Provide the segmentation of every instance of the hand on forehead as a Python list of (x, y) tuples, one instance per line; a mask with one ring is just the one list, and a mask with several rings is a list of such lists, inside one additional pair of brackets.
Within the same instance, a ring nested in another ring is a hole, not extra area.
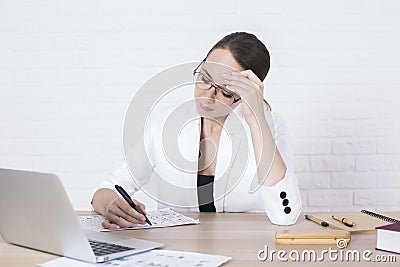
[(207, 61), (203, 64), (202, 68), (202, 72), (212, 79), (215, 82), (219, 84), (223, 84), (224, 79), (223, 74), (226, 73), (239, 72), (242, 70), (240, 69), (236, 69), (230, 66), (215, 62)]
[(225, 49), (214, 49), (208, 56), (202, 68), (203, 70), (207, 71), (206, 74), (211, 75), (210, 79), (211, 78), (217, 83), (222, 83), (224, 79), (222, 75), (224, 73), (230, 73), (234, 71), (245, 71), (235, 59), (229, 50)]

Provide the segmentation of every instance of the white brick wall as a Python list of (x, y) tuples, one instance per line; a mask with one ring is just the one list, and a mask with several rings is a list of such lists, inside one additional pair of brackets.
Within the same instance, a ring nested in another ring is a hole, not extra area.
[(21, 0), (12, 1), (0, 0), (0, 166), (54, 172), (61, 176), (76, 209), (88, 209), (91, 190), (122, 158), (121, 149), (122, 123), (125, 110), (134, 91), (149, 77), (166, 67), (193, 60), (201, 60), (212, 45), (228, 32), (243, 30), (255, 33), (271, 48), (272, 69), (265, 83), (266, 95), (274, 109), (285, 117), (291, 132), (296, 170), (299, 178), (305, 210), (357, 210), (361, 208), (384, 209), (399, 209), (400, 205), (400, 15), (400, 4), (397, 0), (265, 1), (173, 1), (87, 0), (83, 1)]

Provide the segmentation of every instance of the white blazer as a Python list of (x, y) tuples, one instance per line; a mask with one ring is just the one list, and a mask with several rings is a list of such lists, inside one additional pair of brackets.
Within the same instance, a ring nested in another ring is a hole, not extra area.
[[(289, 147), (288, 137), (288, 130), (282, 117), (275, 112), (265, 111), (266, 118), (278, 149), (286, 166), (287, 170), (283, 179), (273, 186), (258, 186), (256, 166), (250, 131), (241, 114), (241, 104), (227, 118), (224, 125), (229, 131), (222, 130), (216, 164), (214, 185), (214, 202), (217, 212), (242, 212), (265, 211), (267, 216), (272, 223), (280, 225), (289, 225), (295, 223), (301, 211), (301, 198), (296, 177), (293, 166), (293, 157)], [(135, 164), (134, 180), (125, 161), (106, 177), (102, 184), (95, 189), (104, 188), (114, 189), (114, 184), (121, 184), (132, 195), (139, 190), (143, 190), (156, 200), (159, 208), (169, 207), (180, 212), (198, 212), (197, 185), (197, 162), (199, 151), (200, 131), (201, 125), (200, 118), (194, 119), (183, 128), (177, 138), (179, 153), (186, 159), (193, 162), (193, 171), (184, 171), (176, 167), (181, 163), (177, 162), (172, 163), (167, 159), (162, 138), (163, 127), (169, 110), (173, 105), (153, 112), (146, 127), (145, 136), (145, 143), (147, 155), (150, 159), (151, 164), (146, 164), (145, 159), (146, 155), (135, 155), (139, 164)], [(169, 188), (168, 185), (175, 185), (174, 189)], [(250, 192), (256, 188), (256, 192)]]

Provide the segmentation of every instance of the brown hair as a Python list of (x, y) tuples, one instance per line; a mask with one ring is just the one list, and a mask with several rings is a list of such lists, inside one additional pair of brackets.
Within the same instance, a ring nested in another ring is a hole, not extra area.
[(245, 32), (236, 32), (225, 36), (212, 47), (207, 56), (215, 49), (228, 49), (232, 54), (235, 59), (243, 69), (251, 69), (262, 82), (265, 78), (270, 68), (270, 56), (269, 52), (264, 44), (253, 34)]

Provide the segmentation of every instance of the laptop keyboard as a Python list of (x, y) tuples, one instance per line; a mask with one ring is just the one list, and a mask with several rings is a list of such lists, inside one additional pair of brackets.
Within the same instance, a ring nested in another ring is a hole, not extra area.
[(134, 249), (136, 248), (118, 245), (110, 243), (92, 240), (89, 240), (90, 246), (92, 247), (93, 251), (96, 256), (102, 256), (104, 255), (116, 253)]

